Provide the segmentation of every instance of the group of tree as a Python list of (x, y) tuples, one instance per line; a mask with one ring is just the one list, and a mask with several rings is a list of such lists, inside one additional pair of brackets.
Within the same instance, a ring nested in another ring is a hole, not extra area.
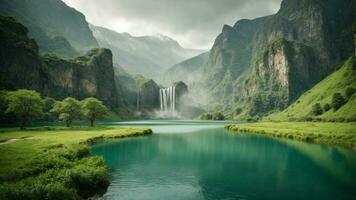
[(312, 114), (317, 116), (329, 111), (330, 109), (334, 109), (332, 110), (336, 111), (339, 109), (350, 100), (352, 96), (356, 93), (356, 89), (352, 87), (348, 87), (345, 91), (345, 96), (344, 96), (340, 93), (334, 93), (332, 97), (331, 104), (327, 103), (322, 107), (320, 103), (317, 103), (312, 106)]
[(283, 94), (283, 92), (274, 92), (276, 93), (270, 92), (264, 92), (255, 95), (251, 97), (250, 104), (249, 115), (252, 116), (258, 116), (266, 114), (276, 109), (282, 110), (288, 106), (288, 100), (287, 95)]
[(2, 115), (7, 114), (12, 115), (17, 121), (22, 129), (32, 121), (34, 120), (56, 118), (65, 122), (68, 127), (71, 125), (73, 120), (79, 120), (84, 119), (90, 121), (90, 125), (94, 127), (94, 122), (98, 119), (102, 119), (107, 115), (108, 111), (107, 107), (99, 100), (93, 97), (87, 98), (81, 101), (71, 97), (68, 97), (61, 101), (57, 101), (53, 98), (47, 97), (43, 99), (39, 93), (32, 90), (21, 89), (16, 91), (1, 91), (0, 100), (1, 105), (0, 109)]
[(220, 112), (217, 112), (213, 113), (209, 113), (201, 115), (200, 118), (202, 120), (225, 120), (225, 116)]

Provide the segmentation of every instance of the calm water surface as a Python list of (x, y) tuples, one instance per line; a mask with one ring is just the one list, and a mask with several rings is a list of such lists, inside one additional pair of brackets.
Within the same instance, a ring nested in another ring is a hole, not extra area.
[(356, 199), (356, 153), (342, 148), (337, 148), (325, 145), (310, 144), (294, 141), (274, 139), (267, 137), (248, 134), (236, 134), (223, 130), (223, 122), (177, 121), (141, 121), (137, 122), (116, 123), (122, 126), (139, 126), (150, 127), (154, 132), (153, 136), (123, 139), (95, 145), (92, 149), (93, 154), (103, 156), (112, 170), (112, 182), (107, 192), (104, 196), (105, 199), (136, 200), (198, 200), (202, 199), (213, 200), (222, 199), (226, 200), (235, 199), (334, 199)]

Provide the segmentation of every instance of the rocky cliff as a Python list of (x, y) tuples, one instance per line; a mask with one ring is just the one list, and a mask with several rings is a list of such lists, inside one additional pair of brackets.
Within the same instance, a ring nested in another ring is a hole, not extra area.
[[(350, 56), (353, 51), (351, 25), (353, 21), (352, 0), (335, 1), (337, 0), (304, 0), (300, 1), (290, 0), (284, 0), (279, 11), (261, 27), (255, 35), (253, 41), (252, 61), (251, 66), (254, 70), (247, 80), (256, 79), (255, 84), (246, 84), (244, 88), (248, 95), (255, 89), (255, 94), (270, 90), (272, 93), (283, 92), (285, 96), (281, 97), (287, 100), (288, 104), (292, 102), (303, 93), (337, 68)], [(267, 110), (271, 110), (275, 107), (273, 107)]]
[(149, 80), (139, 85), (138, 91), (137, 108), (139, 110), (149, 110), (158, 109), (160, 105), (159, 95), (159, 91), (160, 87), (152, 80)]
[[(203, 89), (207, 89), (211, 100), (208, 105), (216, 107), (233, 116), (236, 108), (244, 108), (243, 114), (256, 115), (264, 114), (276, 109), (282, 109), (294, 101), (303, 93), (336, 69), (353, 53), (354, 46), (352, 30), (352, 24), (355, 18), (354, 7), (354, 1), (350, 0), (283, 0), (280, 10), (274, 15), (250, 20), (240, 20), (233, 26), (224, 25), (222, 32), (217, 38), (210, 52), (209, 60), (202, 70), (203, 78), (196, 81), (204, 85)], [(254, 108), (257, 104), (260, 108)]]
[(114, 74), (111, 51), (107, 49), (94, 49), (90, 51), (84, 56), (73, 59), (66, 60), (53, 55), (40, 56), (37, 44), (34, 40), (28, 38), (28, 29), (21, 24), (17, 22), (12, 18), (4, 17), (0, 17), (0, 57), (1, 55), (0, 64), (0, 89), (12, 90), (22, 88), (35, 89), (45, 96), (49, 96), (60, 99), (70, 96), (81, 99), (91, 96), (97, 97), (113, 109), (118, 108), (118, 97), (115, 85)]

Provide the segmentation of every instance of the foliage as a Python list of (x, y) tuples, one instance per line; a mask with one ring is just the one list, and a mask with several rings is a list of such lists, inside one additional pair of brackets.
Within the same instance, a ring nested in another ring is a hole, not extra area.
[(30, 122), (35, 119), (36, 119), (40, 118), (43, 113), (43, 102), (40, 96), (40, 94), (35, 91), (20, 89), (20, 90), (9, 92), (7, 95), (8, 106), (6, 112), (7, 113), (13, 113), (16, 117), (19, 120), (21, 129), (22, 129)]
[(231, 125), (226, 125), (225, 128), (232, 131), (242, 132), (249, 133), (254, 133), (273, 136), (274, 137), (285, 138), (299, 140), (311, 142), (329, 144), (334, 144), (350, 148), (353, 148), (356, 144), (356, 123), (329, 123), (307, 122), (280, 122), (276, 123), (272, 122), (261, 122), (259, 123), (251, 123)]
[(235, 111), (235, 115), (238, 115), (242, 113), (243, 112), (242, 108), (236, 108)]
[(312, 110), (312, 114), (315, 115), (320, 115), (324, 112), (323, 111), (321, 107), (321, 104), (319, 103), (317, 103), (313, 105)]
[(217, 112), (212, 114), (212, 119), (215, 120), (225, 120), (225, 116), (220, 112)]
[(345, 93), (346, 98), (347, 100), (351, 98), (352, 96), (352, 95), (356, 93), (356, 88), (352, 87), (347, 87)]
[(51, 112), (51, 110), (56, 102), (56, 100), (50, 97), (47, 97), (43, 99), (44, 106), (43, 109), (44, 114), (43, 117), (44, 120), (50, 121), (55, 119), (55, 117), (54, 113)]
[[(85, 199), (96, 194), (103, 194), (109, 183), (109, 177), (108, 170), (102, 158), (93, 156), (90, 156), (90, 150), (87, 144), (99, 139), (105, 139), (125, 137), (150, 134), (152, 132), (147, 129), (123, 128), (99, 127), (92, 128), (82, 127), (73, 128), (57, 127), (53, 127), (48, 130), (37, 128), (26, 130), (1, 129), (0, 140), (6, 140), (10, 138), (16, 138), (21, 140), (4, 145), (0, 145), (0, 183), (0, 199), (65, 199)], [(29, 136), (34, 137), (34, 139), (23, 141), (19, 138), (24, 138)]]
[[(341, 107), (337, 110), (332, 111), (328, 111), (328, 106), (332, 107), (332, 101), (334, 93), (345, 94), (346, 88), (356, 88), (356, 61), (355, 57), (351, 57), (339, 69), (331, 74), (321, 81), (308, 91), (304, 93), (301, 97), (282, 112), (276, 112), (265, 118), (273, 121), (303, 121), (307, 119), (311, 120), (332, 121), (356, 121), (356, 101), (354, 95)], [(324, 113), (316, 117), (312, 116), (310, 112), (314, 104), (319, 103), (324, 106)]]
[(108, 111), (107, 107), (99, 100), (95, 98), (91, 97), (86, 99), (85, 99), (81, 102), (82, 106), (82, 112), (85, 118), (89, 120), (91, 122), (91, 126), (94, 126), (94, 122), (95, 120), (103, 118), (106, 114), (107, 116)]
[(50, 111), (58, 114), (60, 120), (65, 121), (65, 122), (68, 127), (71, 125), (72, 121), (76, 119), (80, 119), (82, 115), (81, 110), (81, 106), (79, 101), (71, 97), (68, 97), (62, 101), (58, 102), (55, 103), (53, 109)]
[(201, 120), (212, 120), (213, 116), (212, 118), (212, 114), (208, 113), (206, 114), (204, 114), (199, 117)]
[(225, 120), (225, 115), (224, 117), (223, 113), (219, 112), (214, 112), (216, 113), (208, 113), (204, 114), (199, 117), (202, 120)]
[(332, 102), (331, 104), (334, 110), (337, 110), (346, 103), (346, 101), (344, 97), (339, 93), (334, 93), (332, 98)]
[(326, 103), (323, 107), (324, 112), (326, 112), (330, 110), (331, 108), (330, 104), (328, 103)]

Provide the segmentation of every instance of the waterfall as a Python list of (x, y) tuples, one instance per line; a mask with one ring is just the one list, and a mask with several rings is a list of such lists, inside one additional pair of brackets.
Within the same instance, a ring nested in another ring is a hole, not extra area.
[(171, 87), (167, 88), (161, 88), (159, 92), (160, 106), (162, 112), (175, 112), (176, 106), (176, 96), (175, 91), (176, 93), (176, 88), (174, 87)]

